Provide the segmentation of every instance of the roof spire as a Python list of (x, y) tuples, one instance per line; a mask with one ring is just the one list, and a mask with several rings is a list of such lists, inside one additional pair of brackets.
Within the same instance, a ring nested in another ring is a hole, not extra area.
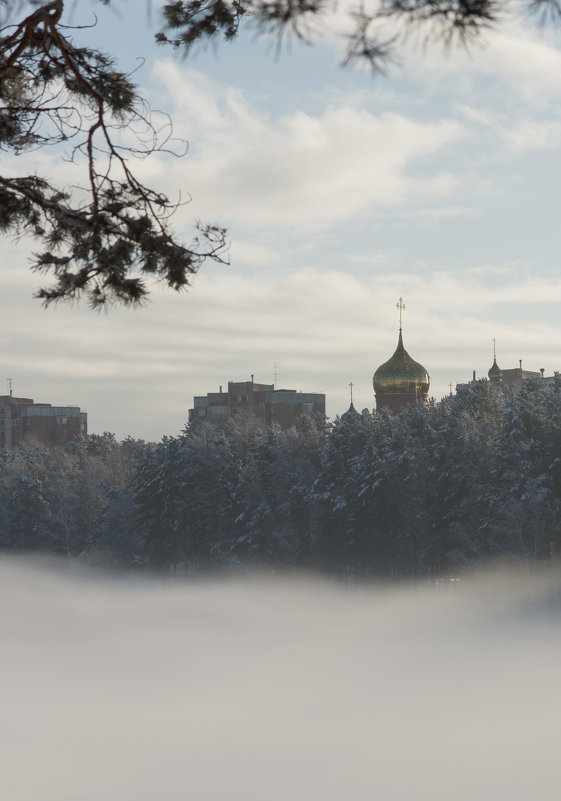
[(399, 326), (400, 332), (402, 329), (402, 311), (406, 308), (402, 297), (400, 297), (399, 300), (395, 307), (399, 309)]
[(488, 373), (489, 380), (496, 382), (502, 382), (502, 371), (497, 364), (496, 357), (496, 338), (493, 337), (492, 341), (493, 343), (493, 353), (494, 359), (493, 364)]
[(353, 382), (350, 382), (349, 386), (350, 388), (350, 398), (351, 406), (353, 403)]

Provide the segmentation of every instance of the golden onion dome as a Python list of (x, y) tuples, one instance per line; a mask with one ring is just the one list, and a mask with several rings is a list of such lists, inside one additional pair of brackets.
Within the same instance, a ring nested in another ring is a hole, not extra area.
[(489, 380), (492, 381), (498, 382), (502, 380), (502, 371), (499, 367), (496, 361), (496, 356), (492, 366), (489, 370), (488, 373)]
[(379, 367), (374, 374), (373, 383), (375, 392), (382, 394), (388, 393), (397, 394), (414, 394), (418, 397), (426, 397), (430, 384), (430, 378), (425, 368), (410, 357), (403, 345), (402, 333), (400, 328), (398, 344), (396, 350), (390, 359)]

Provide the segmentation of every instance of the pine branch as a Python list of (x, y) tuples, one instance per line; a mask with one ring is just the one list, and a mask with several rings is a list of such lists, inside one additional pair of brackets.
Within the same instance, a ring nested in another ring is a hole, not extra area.
[[(93, 308), (112, 302), (139, 304), (148, 294), (147, 277), (155, 276), (177, 291), (185, 287), (206, 259), (226, 263), (226, 233), (223, 227), (198, 225), (190, 247), (177, 242), (170, 229), (170, 219), (181, 204), (138, 181), (131, 166), (132, 157), (144, 157), (159, 152), (169, 152), (170, 125), (161, 136), (127, 75), (115, 69), (114, 60), (95, 50), (77, 46), (61, 31), (62, 0), (43, 5), (17, 24), (0, 28), (0, 148), (16, 156), (35, 148), (71, 142), (70, 161), (85, 168), (86, 180), (78, 187), (56, 187), (41, 176), (0, 177), (0, 230), (18, 234), (29, 233), (43, 243), (46, 248), (34, 256), (33, 269), (55, 276), (54, 285), (39, 290), (37, 296), (47, 303), (86, 296)], [(117, 144), (116, 134), (141, 125), (136, 145)]]

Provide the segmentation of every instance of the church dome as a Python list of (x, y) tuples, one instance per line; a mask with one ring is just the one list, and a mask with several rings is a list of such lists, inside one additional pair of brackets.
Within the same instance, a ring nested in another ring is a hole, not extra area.
[(492, 365), (488, 372), (488, 377), (491, 382), (497, 382), (497, 383), (502, 381), (503, 373), (499, 367), (496, 360), (496, 340), (497, 339), (493, 338), (493, 354), (494, 360)]
[(490, 381), (500, 382), (502, 379), (502, 371), (499, 367), (496, 361), (496, 356), (492, 366), (488, 372), (488, 376)]
[(361, 414), (356, 410), (352, 401), (351, 402), (348, 410), (341, 415), (341, 421), (343, 422), (354, 423), (362, 420)]
[(391, 358), (377, 369), (373, 378), (374, 389), (377, 396), (389, 394), (412, 395), (420, 399), (425, 399), (428, 393), (430, 382), (430, 378), (425, 368), (420, 364), (412, 359), (404, 348), (402, 334), (400, 329), (397, 348)]

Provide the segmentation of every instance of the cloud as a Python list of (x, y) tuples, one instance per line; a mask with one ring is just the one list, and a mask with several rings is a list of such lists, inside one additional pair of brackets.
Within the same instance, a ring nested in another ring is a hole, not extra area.
[(278, 264), (280, 260), (280, 255), (278, 249), (272, 244), (266, 244), (255, 239), (242, 239), (236, 238), (232, 244), (230, 251), (231, 258), (233, 262), (242, 263), (250, 265), (257, 265), (261, 267)]
[[(348, 104), (326, 107), (318, 116), (301, 110), (274, 119), (254, 109), (239, 90), (215, 84), (194, 70), (181, 70), (169, 61), (159, 62), (155, 70), (159, 95), (166, 95), (175, 106), (172, 113), (177, 130), (188, 131), (193, 145), (187, 160), (178, 163), (173, 173), (174, 182), (184, 181), (194, 199), (190, 213), (222, 219), (232, 225), (255, 229), (295, 228), (299, 230), (323, 230), (375, 209), (407, 205), (420, 198), (444, 198), (456, 187), (453, 176), (444, 170), (435, 169), (432, 160), (463, 135), (459, 123), (446, 120), (420, 123), (394, 113), (375, 114)], [(422, 168), (429, 161), (432, 166), (431, 172)]]
[(457, 108), (464, 118), (472, 123), (475, 129), (483, 130), (488, 129), (513, 156), (520, 156), (527, 152), (549, 148), (557, 148), (561, 142), (561, 119), (544, 118), (536, 119), (532, 117), (524, 116), (528, 111), (523, 112), (518, 119), (512, 119), (503, 112), (485, 111), (481, 109), (459, 104)]
[(516, 24), (492, 36), (488, 47), (484, 48), (474, 59), (476, 68), (487, 74), (498, 75), (508, 82), (520, 97), (531, 104), (544, 103), (553, 98), (558, 96), (561, 91), (561, 53), (557, 46), (553, 45), (535, 29)]

